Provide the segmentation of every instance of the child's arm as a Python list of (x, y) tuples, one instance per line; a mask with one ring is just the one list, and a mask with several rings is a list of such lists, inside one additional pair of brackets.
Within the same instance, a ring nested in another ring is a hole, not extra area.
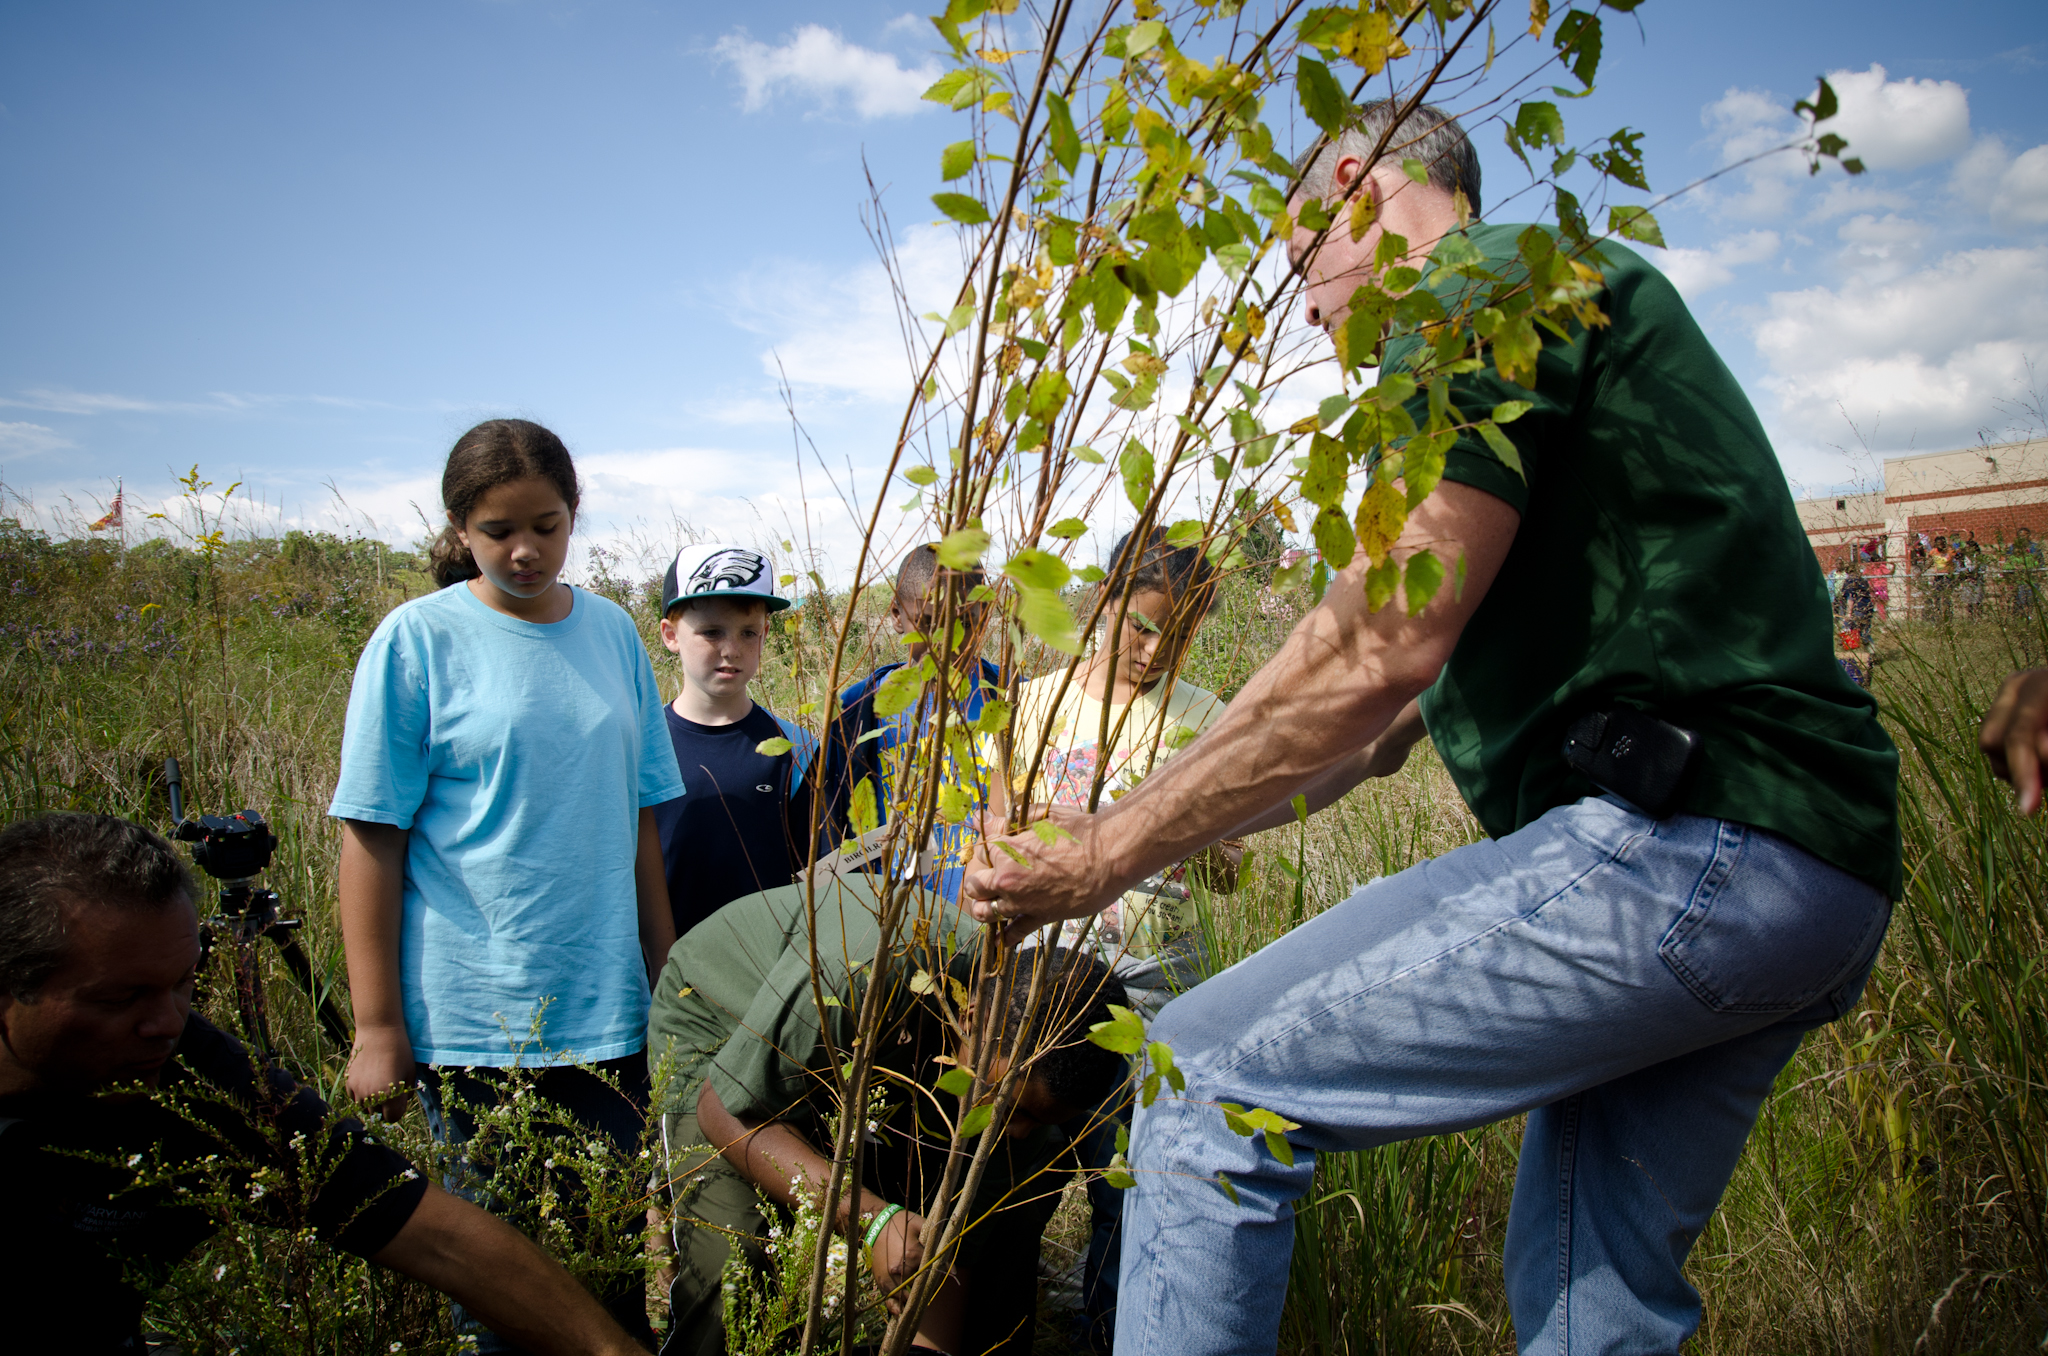
[(654, 984), (676, 939), (674, 918), (666, 886), (665, 871), (653, 807), (643, 807), (639, 813), (638, 842), (635, 865), (635, 877), (640, 936), (650, 990)]
[(414, 1078), (415, 1060), (405, 1024), (400, 976), (400, 943), (404, 872), (409, 832), (391, 825), (349, 819), (343, 821), (338, 903), (356, 1029), (354, 1046), (346, 1075), (348, 1093), (360, 1102), (385, 1095), (378, 1108), (388, 1117), (397, 1115)]

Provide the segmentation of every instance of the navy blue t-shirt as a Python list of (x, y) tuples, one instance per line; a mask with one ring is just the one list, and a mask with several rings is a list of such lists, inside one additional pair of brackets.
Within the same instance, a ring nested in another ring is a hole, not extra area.
[[(789, 884), (810, 856), (796, 846), (808, 842), (809, 800), (805, 779), (816, 745), (816, 738), (756, 704), (746, 717), (732, 725), (712, 726), (683, 719), (670, 704), (664, 711), (686, 794), (654, 807), (668, 889), (678, 938), (735, 898)], [(792, 748), (773, 756), (757, 751), (764, 741), (787, 738)]]

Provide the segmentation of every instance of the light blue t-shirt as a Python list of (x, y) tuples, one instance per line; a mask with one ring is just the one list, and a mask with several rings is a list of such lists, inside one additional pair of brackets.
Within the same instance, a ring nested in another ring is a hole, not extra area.
[[(647, 999), (634, 872), (640, 810), (684, 795), (648, 654), (629, 615), (606, 598), (575, 589), (570, 616), (550, 625), (526, 622), (492, 610), (462, 584), (401, 604), (380, 623), (356, 665), (331, 816), (409, 829), (400, 956), (405, 1020), (416, 1058), (428, 1064), (502, 1067), (563, 1057), (592, 1062), (628, 1055), (644, 1047)], [(532, 1040), (536, 1012), (546, 1000), (539, 1041)]]

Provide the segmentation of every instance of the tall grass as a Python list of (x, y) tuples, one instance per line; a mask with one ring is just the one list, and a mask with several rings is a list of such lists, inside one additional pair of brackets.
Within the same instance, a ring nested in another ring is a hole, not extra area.
[[(1811, 1038), (1785, 1074), (1690, 1270), (1707, 1303), (1700, 1353), (2000, 1352), (2035, 1349), (2048, 1329), (2048, 993), (2048, 843), (1974, 753), (1974, 724), (2005, 671), (2048, 654), (2038, 619), (1995, 618), (1894, 632), (1874, 681), (1906, 766), (1901, 800), (1910, 883), (1862, 1010)], [(283, 839), (271, 876), (327, 984), (346, 988), (332, 908), (338, 837), (327, 817), (352, 661), (382, 611), (427, 587), (408, 560), (373, 543), (308, 535), (223, 542), (211, 553), (167, 542), (131, 548), (49, 539), (0, 520), (0, 812), (10, 819), (54, 808), (94, 809), (165, 823), (161, 759), (179, 756), (193, 801), (210, 812), (253, 804), (271, 817)], [(1322, 1160), (1299, 1222), (1282, 1349), (1306, 1353), (1511, 1352), (1498, 1260), (1520, 1126), (1513, 1124)], [(191, 1349), (382, 1351), (432, 1349), (448, 1340), (434, 1297), (299, 1237), (252, 1223), (230, 1230), (170, 1279), (152, 1312)], [(1255, 840), (1246, 888), (1207, 909), (1213, 960), (1228, 964), (1365, 882), (1474, 839), (1478, 831), (1426, 745), (1399, 776), (1361, 790), (1314, 820)], [(1299, 602), (1268, 595), (1248, 576), (1234, 580), (1188, 661), (1187, 678), (1228, 695), (1259, 666), (1296, 618)], [(779, 712), (815, 722), (822, 707), (824, 639), (808, 606), (774, 636), (757, 692)], [(343, 1062), (286, 976), (272, 975), (273, 1020), (288, 1060), (338, 1099)], [(635, 611), (670, 692), (674, 668), (659, 649), (643, 578), (598, 568), (589, 582)], [(849, 673), (895, 654), (877, 606), (860, 608)], [(431, 1172), (437, 1160), (415, 1113), (388, 1131)], [(551, 1238), (586, 1273), (601, 1269), (562, 1234)], [(211, 993), (205, 1005), (231, 1022), (229, 995)], [(615, 1206), (631, 1210), (640, 1198), (621, 1179)]]

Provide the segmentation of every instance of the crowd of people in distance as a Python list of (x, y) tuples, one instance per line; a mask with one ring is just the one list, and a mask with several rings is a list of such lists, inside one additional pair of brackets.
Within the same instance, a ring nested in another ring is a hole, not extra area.
[[(434, 591), (391, 610), (359, 656), (330, 812), (341, 828), (338, 905), (355, 1029), (344, 1086), (356, 1109), (395, 1117), (415, 1102), (454, 1167), (440, 1184), (190, 1008), (200, 952), (193, 880), (162, 837), (107, 815), (51, 814), (0, 829), (0, 1306), (10, 1347), (137, 1353), (147, 1285), (222, 1223), (165, 1185), (188, 1167), (234, 1155), (260, 1209), (280, 1125), (331, 1163), (309, 1214), (322, 1238), (443, 1290), (479, 1352), (633, 1352), (655, 1342), (639, 1271), (594, 1295), (501, 1218), (477, 1117), (531, 1088), (560, 1113), (563, 1132), (632, 1156), (648, 1138), (675, 1254), (664, 1352), (722, 1356), (729, 1268), (759, 1261), (786, 1211), (826, 1203), (836, 1052), (854, 1049), (884, 897), (917, 899), (912, 974), (872, 1002), (894, 1036), (863, 1055), (888, 1087), (827, 1228), (858, 1244), (891, 1304), (924, 1263), (931, 1184), (950, 1170), (950, 1132), (924, 1115), (951, 1071), (992, 1086), (1027, 1049), (973, 1198), (975, 1223), (921, 1312), (913, 1349), (969, 1356), (1032, 1350), (1041, 1233), (1062, 1175), (1087, 1181), (1093, 1220), (1083, 1288), (1088, 1345), (1135, 1356), (1275, 1350), (1298, 1201), (1317, 1156), (1528, 1115), (1503, 1258), (1507, 1302), (1522, 1348), (1678, 1353), (1702, 1321), (1684, 1261), (1717, 1206), (1771, 1086), (1805, 1036), (1856, 1005), (1902, 888), (1895, 747), (1835, 650), (1884, 615), (1894, 575), (1878, 544), (1824, 585), (1763, 426), (1667, 279), (1629, 249), (1602, 244), (1601, 328), (1549, 333), (1527, 389), (1480, 362), (1453, 368), (1457, 408), (1526, 410), (1506, 428), (1456, 438), (1396, 549), (1458, 560), (1458, 584), (1419, 607), (1370, 606), (1362, 553), (1228, 703), (1179, 675), (1220, 588), (1209, 556), (1148, 529), (1117, 540), (1095, 585), (1093, 649), (1047, 674), (1004, 672), (982, 653), (988, 592), (923, 545), (900, 561), (887, 614), (904, 656), (843, 688), (813, 729), (751, 696), (770, 622), (788, 603), (766, 556), (731, 542), (685, 548), (664, 575), (659, 636), (681, 682), (671, 702), (627, 611), (563, 580), (580, 487), (562, 440), (535, 422), (497, 418), (464, 433), (445, 463)], [(1554, 232), (1483, 222), (1477, 154), (1441, 110), (1376, 102), (1300, 165), (1296, 201), (1360, 202), (1367, 230), (1294, 233), (1310, 325), (1337, 330), (1361, 284), (1395, 261), (1443, 293), (1565, 263)], [(1426, 736), (1487, 837), (1363, 886), (1219, 974), (1202, 949), (1189, 895), (1236, 889), (1245, 840), (1397, 770)], [(2048, 670), (2014, 675), (1983, 722), (1982, 748), (2033, 814), (2048, 746)], [(1131, 1062), (1085, 1038), (1116, 1006), (1172, 1050), (1180, 1094), (1133, 1107)], [(1995, 564), (1967, 536), (1907, 562), (1969, 608)], [(204, 1085), (223, 1094), (211, 1118), (179, 1119), (152, 1094)], [(1020, 982), (961, 999), (985, 943)], [(1386, 367), (1429, 367), (1434, 350), (1411, 332), (1386, 342)], [(1218, 1107), (1257, 1107), (1289, 1129), (1247, 1137)], [(1424, 269), (1454, 232), (1480, 267)], [(2039, 552), (2026, 535), (2006, 551), (2029, 578)]]
[[(2044, 561), (2042, 547), (2029, 526), (2021, 524), (2009, 541), (2001, 537), (1986, 546), (1971, 529), (1959, 536), (1916, 532), (1909, 535), (1905, 563), (1889, 558), (1885, 538), (1874, 538), (1856, 544), (1845, 557), (1837, 559), (1825, 575), (1837, 625), (1846, 649), (1869, 648), (1872, 630), (1902, 605), (1926, 620), (1947, 620), (1956, 616), (1977, 617), (1989, 606), (2025, 616), (2036, 604)], [(1895, 598), (1894, 584), (1906, 585)]]

